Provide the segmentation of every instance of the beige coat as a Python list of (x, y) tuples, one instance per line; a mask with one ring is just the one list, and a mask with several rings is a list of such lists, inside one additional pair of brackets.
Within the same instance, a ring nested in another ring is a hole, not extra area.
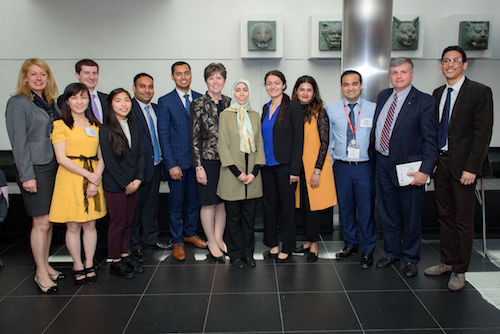
[[(248, 166), (245, 166), (245, 153), (240, 151), (240, 139), (238, 131), (237, 114), (236, 112), (225, 110), (219, 115), (219, 155), (221, 163), (221, 167), (217, 193), (220, 198), (227, 201), (233, 201), (257, 198), (263, 196), (261, 173), (260, 171), (252, 183), (246, 186), (233, 175), (228, 166), (235, 165), (242, 172), (249, 174), (253, 171), (255, 164), (265, 166), (265, 157), (261, 129), (260, 115), (254, 111), (248, 113), (253, 128), (256, 148), (256, 152), (249, 154), (248, 159)], [(247, 191), (245, 195), (245, 187)]]

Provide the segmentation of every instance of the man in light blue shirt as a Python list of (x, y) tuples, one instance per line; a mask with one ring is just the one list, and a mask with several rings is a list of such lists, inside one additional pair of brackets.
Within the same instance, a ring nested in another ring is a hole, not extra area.
[(361, 267), (367, 269), (373, 265), (373, 251), (376, 244), (376, 229), (374, 219), (374, 185), (373, 172), (369, 161), (368, 150), (373, 119), (376, 104), (360, 98), (362, 87), (362, 76), (356, 71), (348, 70), (341, 75), (341, 86), (344, 97), (341, 101), (330, 105), (326, 108), (330, 124), (330, 143), (329, 148), (333, 164), (339, 210), (345, 247), (335, 255), (338, 260), (345, 259), (360, 250), (362, 254), (361, 259)]

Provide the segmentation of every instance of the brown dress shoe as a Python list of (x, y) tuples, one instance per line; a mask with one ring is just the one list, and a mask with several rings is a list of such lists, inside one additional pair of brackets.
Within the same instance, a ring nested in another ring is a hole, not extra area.
[(204, 249), (207, 248), (207, 242), (202, 239), (197, 235), (195, 234), (194, 236), (190, 237), (184, 237), (184, 243), (187, 244), (192, 244), (197, 247), (200, 248)]
[(184, 261), (186, 258), (183, 246), (183, 243), (177, 243), (173, 245), (173, 255), (176, 260), (180, 261)]

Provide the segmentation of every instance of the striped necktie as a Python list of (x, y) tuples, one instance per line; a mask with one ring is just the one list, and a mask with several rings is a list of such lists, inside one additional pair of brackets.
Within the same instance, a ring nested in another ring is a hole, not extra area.
[(391, 105), (385, 121), (381, 135), (380, 145), (383, 151), (386, 153), (389, 147), (389, 144), (391, 129), (394, 119), (395, 111), (397, 103), (397, 92), (394, 96), (394, 99)]

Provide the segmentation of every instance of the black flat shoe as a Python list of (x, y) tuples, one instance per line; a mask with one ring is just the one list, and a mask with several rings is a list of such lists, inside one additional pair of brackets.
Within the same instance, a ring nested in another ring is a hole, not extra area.
[(246, 260), (247, 265), (251, 267), (256, 267), (256, 262), (254, 258), (252, 257), (247, 257)]
[(373, 258), (372, 254), (363, 254), (361, 258), (361, 266), (363, 269), (367, 269), (371, 267), (373, 264)]
[[(73, 270), (73, 277), (75, 284), (80, 285), (84, 285), (88, 282), (87, 281), (85, 270), (77, 270), (79, 271)], [(82, 277), (84, 278), (81, 278)]]
[(34, 277), (35, 284), (36, 283), (40, 290), (44, 293), (48, 293), (57, 292), (58, 290), (58, 288), (57, 283), (53, 282), (55, 283), (49, 287), (44, 287), (40, 284), (36, 275)]
[(63, 279), (66, 278), (66, 275), (60, 271), (58, 271), (57, 274), (51, 275), (50, 273), (49, 276), (53, 282), (54, 281), (55, 281), (59, 279)]
[(277, 256), (276, 257), (275, 259), (277, 263), (285, 263), (291, 260), (292, 258), (292, 253), (288, 253), (286, 258), (282, 259)]
[(137, 274), (141, 274), (145, 272), (145, 269), (142, 263), (136, 262), (129, 256), (125, 262), (124, 264), (130, 268), (133, 272)]
[(416, 276), (418, 273), (418, 269), (416, 265), (417, 264), (407, 262), (405, 265), (404, 272), (405, 276), (410, 278)]
[(304, 248), (304, 245), (300, 245), (300, 246), (296, 248), (295, 253), (308, 253), (310, 251), (310, 247), (306, 248)]
[(122, 260), (118, 262), (112, 262), (109, 267), (110, 269), (110, 273), (121, 278), (126, 279), (132, 279), (136, 276), (135, 275), (134, 271), (124, 264)]
[(208, 255), (209, 259), (210, 258), (217, 262), (221, 263), (225, 263), (225, 256), (223, 255), (219, 257), (217, 257), (213, 256), (210, 252)]
[(276, 258), (278, 256), (279, 252), (277, 253), (271, 253), (271, 251), (268, 252), (269, 256), (269, 257), (274, 258)]
[(307, 253), (307, 262), (312, 263), (312, 262), (316, 262), (318, 259), (318, 255), (312, 252), (308, 252), (310, 253)]
[(233, 261), (232, 259), (231, 263), (232, 265), (239, 269), (244, 269), (246, 266), (246, 262), (245, 262), (241, 259), (237, 259)]

